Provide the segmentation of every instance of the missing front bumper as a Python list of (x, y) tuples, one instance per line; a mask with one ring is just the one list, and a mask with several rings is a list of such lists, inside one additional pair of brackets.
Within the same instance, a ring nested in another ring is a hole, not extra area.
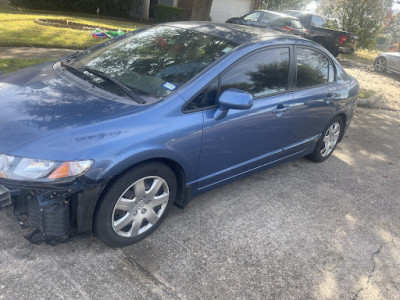
[(0, 194), (1, 198), (8, 199), (0, 202), (4, 205), (12, 204), (13, 212), (20, 224), (22, 228), (26, 229), (30, 228), (34, 230), (31, 234), (25, 237), (31, 242), (37, 244), (43, 242), (50, 244), (56, 244), (64, 242), (68, 240), (72, 237), (83, 236), (88, 236), (92, 231), (92, 223), (97, 201), (107, 182), (90, 182), (86, 180), (81, 180), (68, 185), (34, 185), (28, 182), (19, 182), (5, 181), (0, 179), (0, 186), (5, 188)]
[(12, 204), (10, 192), (8, 189), (0, 185), (0, 211), (3, 207), (4, 208), (11, 205)]
[(70, 204), (65, 194), (53, 192), (46, 192), (44, 193), (37, 193), (31, 200), (27, 202), (29, 225), (32, 227), (39, 229), (43, 236), (56, 237), (63, 237), (69, 235), (70, 231)]

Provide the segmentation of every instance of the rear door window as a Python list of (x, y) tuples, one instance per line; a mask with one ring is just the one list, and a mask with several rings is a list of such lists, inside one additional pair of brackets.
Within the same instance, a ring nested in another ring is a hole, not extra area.
[(261, 20), (261, 22), (265, 23), (269, 23), (275, 19), (277, 18), (276, 14), (273, 14), (268, 12), (264, 12), (264, 14)]
[(297, 75), (296, 88), (304, 88), (326, 84), (330, 83), (335, 81), (335, 74), (333, 66), (330, 60), (323, 54), (317, 51), (307, 48), (296, 48), (296, 55)]

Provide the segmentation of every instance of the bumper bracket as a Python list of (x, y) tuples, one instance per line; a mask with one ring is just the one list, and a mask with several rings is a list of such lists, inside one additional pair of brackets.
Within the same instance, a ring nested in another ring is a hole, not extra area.
[(6, 188), (0, 185), (0, 210), (12, 204), (10, 193), (10, 191)]

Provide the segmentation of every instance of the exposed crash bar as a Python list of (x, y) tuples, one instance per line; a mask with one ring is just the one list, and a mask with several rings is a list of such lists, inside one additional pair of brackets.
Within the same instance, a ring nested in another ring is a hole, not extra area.
[(4, 208), (12, 204), (10, 195), (10, 191), (6, 188), (0, 185), (0, 209)]

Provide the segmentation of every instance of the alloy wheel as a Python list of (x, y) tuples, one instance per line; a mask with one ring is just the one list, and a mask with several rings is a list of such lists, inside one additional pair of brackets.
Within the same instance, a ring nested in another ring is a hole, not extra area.
[(150, 176), (139, 179), (124, 191), (115, 204), (112, 215), (112, 227), (115, 233), (120, 236), (129, 238), (138, 236), (147, 231), (158, 222), (167, 207), (170, 196), (169, 188), (167, 183), (163, 178), (156, 176)]
[(323, 140), (323, 146), (321, 150), (320, 149), (320, 153), (322, 157), (326, 157), (332, 152), (336, 145), (339, 139), (341, 129), (340, 126), (339, 122), (333, 122), (326, 132), (324, 137)]
[(386, 60), (383, 58), (378, 58), (375, 62), (375, 69), (380, 72), (381, 72), (386, 70)]

